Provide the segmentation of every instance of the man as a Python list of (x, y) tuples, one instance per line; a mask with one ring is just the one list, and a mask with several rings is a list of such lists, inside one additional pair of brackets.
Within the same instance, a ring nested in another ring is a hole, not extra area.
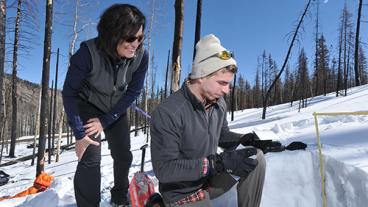
[[(252, 133), (244, 135), (230, 132), (226, 118), (226, 103), (222, 97), (230, 92), (230, 84), (237, 69), (237, 65), (230, 52), (223, 47), (217, 37), (211, 34), (201, 39), (196, 46), (196, 54), (193, 64), (192, 72), (181, 89), (172, 95), (157, 107), (152, 117), (151, 124), (151, 154), (154, 173), (159, 181), (159, 189), (163, 197), (166, 206), (212, 206), (211, 199), (216, 198), (231, 188), (236, 182), (232, 175), (240, 177), (237, 187), (238, 206), (247, 206), (254, 207), (260, 205), (265, 173), (265, 160), (261, 150), (249, 147), (239, 150), (234, 150), (239, 143), (243, 143), (255, 138)], [(225, 152), (216, 154), (218, 146), (225, 147)]]

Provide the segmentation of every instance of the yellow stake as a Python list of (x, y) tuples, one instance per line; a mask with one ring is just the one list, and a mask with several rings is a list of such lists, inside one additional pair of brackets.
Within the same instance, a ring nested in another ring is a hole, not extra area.
[(322, 197), (323, 207), (327, 207), (327, 201), (325, 187), (325, 179), (324, 166), (322, 150), (321, 147), (322, 149), (320, 138), (319, 130), (318, 126), (317, 113), (313, 113), (315, 120), (315, 124), (317, 137), (317, 141), (319, 153), (320, 167), (321, 182), (322, 186)]

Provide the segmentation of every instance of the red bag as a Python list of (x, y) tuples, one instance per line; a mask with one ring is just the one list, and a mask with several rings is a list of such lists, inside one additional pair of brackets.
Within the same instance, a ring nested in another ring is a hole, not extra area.
[(143, 151), (142, 152), (141, 171), (134, 174), (134, 175), (129, 186), (129, 193), (132, 206), (133, 207), (144, 207), (146, 204), (151, 195), (155, 193), (154, 187), (154, 183), (152, 181), (144, 172), (144, 165), (145, 153), (147, 146), (148, 148), (148, 143), (139, 148)]
[(152, 194), (155, 193), (154, 187), (154, 183), (152, 181), (145, 173), (141, 172), (136, 172), (138, 173), (135, 173), (133, 178), (129, 186), (129, 191), (132, 207), (144, 207)]

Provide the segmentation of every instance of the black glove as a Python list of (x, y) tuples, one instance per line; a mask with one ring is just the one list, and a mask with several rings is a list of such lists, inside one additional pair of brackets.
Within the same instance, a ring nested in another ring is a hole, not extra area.
[(251, 132), (253, 133), (248, 133), (243, 135), (240, 139), (240, 143), (244, 146), (250, 146), (252, 142), (253, 143), (256, 140), (260, 140), (260, 139), (255, 132)]
[(254, 146), (250, 143), (252, 143), (256, 140), (259, 140), (259, 138), (256, 134), (255, 132), (251, 132), (253, 133), (248, 133), (241, 136), (239, 140), (235, 141), (231, 141), (221, 142), (219, 143), (219, 147), (221, 147), (226, 151), (231, 151), (235, 150), (238, 146), (240, 144), (242, 144), (244, 146)]
[(306, 150), (304, 149), (308, 146), (304, 143), (299, 141), (296, 141), (289, 144), (289, 145), (285, 147), (288, 150)]
[(252, 146), (258, 148), (262, 150), (264, 154), (268, 152), (269, 152), (266, 145), (262, 144), (264, 142), (260, 140), (260, 139), (255, 132), (251, 132), (253, 133), (248, 133), (243, 135), (240, 139), (240, 143), (244, 146)]
[(249, 157), (257, 154), (257, 149), (253, 148), (247, 148), (239, 150), (223, 152), (223, 153), (208, 156), (210, 172), (210, 174), (214, 174), (226, 172), (235, 175), (242, 177), (246, 177), (251, 172), (254, 170), (258, 163), (257, 159), (249, 158)]
[(147, 201), (145, 205), (143, 206), (146, 207), (164, 207), (164, 204), (162, 196), (158, 193), (157, 192), (150, 195), (150, 196)]

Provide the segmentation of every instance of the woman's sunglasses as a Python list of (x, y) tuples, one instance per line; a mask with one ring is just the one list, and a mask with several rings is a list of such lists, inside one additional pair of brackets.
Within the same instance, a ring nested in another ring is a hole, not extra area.
[(126, 42), (131, 43), (135, 42), (137, 39), (140, 44), (144, 39), (144, 35), (140, 35), (138, 36), (132, 36), (125, 39)]
[(226, 51), (223, 51), (216, 53), (215, 54), (208, 57), (200, 61), (199, 62), (199, 63), (204, 61), (213, 57), (217, 57), (221, 59), (222, 60), (229, 60), (229, 59), (234, 57), (232, 52), (230, 51), (224, 50)]

